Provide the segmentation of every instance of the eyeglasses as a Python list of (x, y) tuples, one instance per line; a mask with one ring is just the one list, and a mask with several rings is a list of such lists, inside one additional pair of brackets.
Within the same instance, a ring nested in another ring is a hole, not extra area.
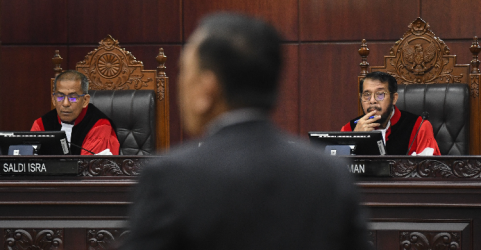
[(68, 101), (71, 103), (75, 103), (77, 102), (79, 98), (84, 96), (87, 94), (78, 95), (80, 94), (71, 94), (65, 95), (61, 93), (53, 93), (53, 95), (55, 98), (57, 102), (63, 102), (66, 96), (68, 97)]
[(375, 100), (379, 101), (383, 101), (385, 98), (387, 93), (388, 94), (390, 93), (385, 91), (383, 92), (377, 92), (373, 93), (369, 92), (363, 92), (361, 95), (362, 100), (365, 102), (371, 101), (370, 100), (371, 98), (374, 93), (374, 96)]

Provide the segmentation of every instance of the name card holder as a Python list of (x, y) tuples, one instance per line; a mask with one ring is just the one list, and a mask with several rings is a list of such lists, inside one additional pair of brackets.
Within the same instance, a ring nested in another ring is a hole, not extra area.
[(52, 159), (30, 158), (20, 158), (8, 158), (0, 159), (0, 176), (23, 175), (37, 176), (52, 175), (78, 175), (78, 159)]
[(391, 177), (391, 165), (389, 161), (382, 161), (362, 160), (357, 159), (350, 162), (347, 167), (351, 173), (357, 176), (364, 177)]

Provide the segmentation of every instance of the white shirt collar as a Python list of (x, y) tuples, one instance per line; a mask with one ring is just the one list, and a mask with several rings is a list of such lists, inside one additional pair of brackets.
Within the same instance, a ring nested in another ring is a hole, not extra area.
[(390, 126), (390, 121), (393, 116), (395, 112), (395, 108), (394, 107), (390, 117), (389, 116), (389, 120), (385, 128), (383, 129), (379, 128), (381, 129), (376, 129), (376, 131), (381, 131), (382, 133), (384, 143), (386, 146), (386, 132)]
[(70, 144), (71, 141), (71, 136), (72, 130), (74, 125), (72, 124), (65, 123), (61, 122), (62, 128), (61, 126), (61, 131), (65, 131), (67, 139)]

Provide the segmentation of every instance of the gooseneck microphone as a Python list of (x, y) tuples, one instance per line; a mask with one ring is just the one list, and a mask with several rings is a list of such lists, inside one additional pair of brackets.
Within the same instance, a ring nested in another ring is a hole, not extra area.
[(70, 142), (69, 143), (69, 144), (81, 149), (86, 151), (92, 154), (93, 155), (95, 155), (95, 153), (82, 147), (77, 145)]
[(429, 113), (426, 111), (424, 111), (421, 116), (422, 116), (422, 120), (413, 139), (406, 153), (406, 155), (408, 155), (413, 144), (417, 136), (422, 124), (423, 124), (423, 122), (429, 118)]

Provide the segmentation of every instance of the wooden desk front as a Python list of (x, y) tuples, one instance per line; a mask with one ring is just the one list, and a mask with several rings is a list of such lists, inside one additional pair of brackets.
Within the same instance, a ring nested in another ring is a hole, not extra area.
[[(136, 178), (142, 166), (155, 157), (117, 156), (78, 156), (67, 159), (77, 161), (78, 167), (78, 174), (73, 176), (47, 176), (5, 175), (0, 177), (0, 242), (4, 249), (105, 249), (114, 245), (113, 241), (123, 238), (127, 232), (124, 228), (130, 198), (129, 193), (131, 188), (136, 182)], [(67, 158), (43, 156), (27, 157), (0, 156), (0, 161), (37, 162), (49, 162), (62, 161)]]
[(359, 178), (357, 183), (362, 192), (362, 202), (368, 208), (370, 220), (370, 241), (379, 249), (481, 249), (481, 157), (470, 156), (454, 157), (443, 156), (433, 157), (411, 157), (407, 156), (393, 157), (377, 157), (360, 156), (347, 158), (363, 162), (385, 162), (389, 164), (391, 177), (367, 177)]
[[(41, 249), (106, 249), (129, 232), (124, 229), (129, 201), (129, 193), (142, 166), (156, 157), (150, 156), (137, 157), (127, 156), (78, 156), (71, 158), (78, 162), (79, 171), (76, 176), (0, 176), (0, 243), (7, 249), (25, 249), (35, 246)], [(367, 208), (371, 219), (370, 228), (370, 241), (379, 249), (481, 249), (481, 157), (368, 157), (347, 157), (352, 160), (382, 164), (388, 164), (391, 177), (364, 177), (357, 180), (362, 192), (362, 202)], [(22, 160), (60, 161), (64, 158), (42, 156), (44, 157), (21, 157)], [(15, 158), (3, 155), (0, 160)]]

